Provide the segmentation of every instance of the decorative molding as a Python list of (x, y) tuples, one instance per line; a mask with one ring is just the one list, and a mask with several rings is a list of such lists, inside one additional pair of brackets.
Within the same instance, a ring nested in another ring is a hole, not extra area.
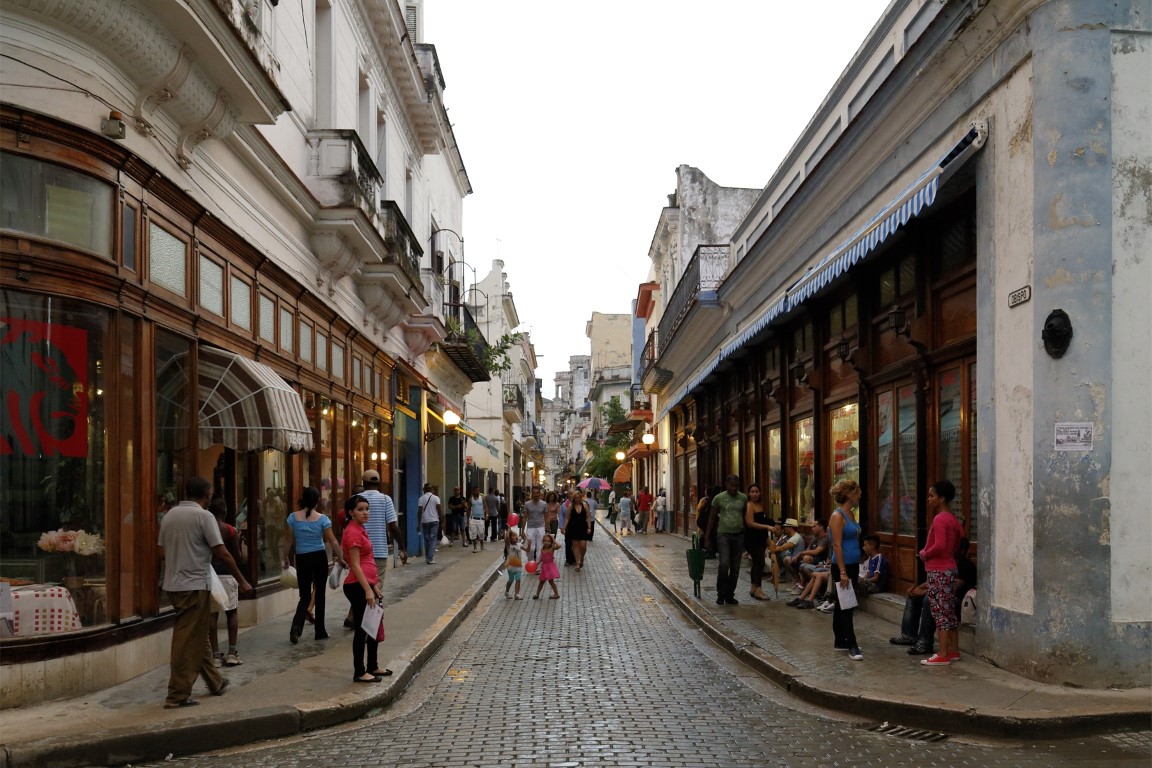
[(311, 240), (312, 248), (317, 258), (320, 268), (316, 280), (317, 288), (327, 288), (327, 295), (331, 298), (335, 292), (335, 284), (346, 277), (361, 274), (361, 260), (356, 249), (350, 247), (344, 237), (338, 233), (329, 231), (322, 231), (313, 234)]

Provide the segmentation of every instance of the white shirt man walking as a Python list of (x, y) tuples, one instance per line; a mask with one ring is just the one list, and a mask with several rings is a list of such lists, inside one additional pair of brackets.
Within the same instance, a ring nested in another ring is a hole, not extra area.
[(424, 553), (427, 564), (434, 564), (435, 553), (444, 521), (444, 515), (440, 499), (435, 493), (435, 487), (427, 482), (423, 487), (423, 493), (418, 500), (424, 548)]

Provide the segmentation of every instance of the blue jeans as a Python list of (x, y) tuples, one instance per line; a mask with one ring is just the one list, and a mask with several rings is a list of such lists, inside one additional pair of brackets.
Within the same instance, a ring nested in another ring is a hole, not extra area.
[(740, 571), (742, 555), (744, 550), (743, 539), (743, 533), (716, 533), (717, 559), (717, 597), (723, 599), (733, 599)]
[(427, 563), (433, 562), (437, 545), (439, 538), (439, 522), (426, 522), (421, 524), (424, 546), (424, 552)]

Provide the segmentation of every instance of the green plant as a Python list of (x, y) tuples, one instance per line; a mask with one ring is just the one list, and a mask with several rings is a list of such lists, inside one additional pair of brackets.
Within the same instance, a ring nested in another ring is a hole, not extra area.
[[(631, 442), (632, 435), (628, 432), (620, 432), (606, 436), (602, 446), (598, 440), (590, 439), (586, 441), (585, 446), (591, 458), (586, 462), (584, 471), (593, 476), (610, 479), (621, 462), (616, 461), (615, 454), (621, 450), (626, 450)], [(618, 400), (614, 399), (600, 407), (601, 423), (609, 426), (627, 420), (627, 414)]]
[(512, 347), (522, 342), (523, 333), (504, 333), (497, 342), (488, 344), (482, 354), (482, 363), (487, 371), (494, 374), (507, 372), (512, 366), (512, 361), (509, 352)]

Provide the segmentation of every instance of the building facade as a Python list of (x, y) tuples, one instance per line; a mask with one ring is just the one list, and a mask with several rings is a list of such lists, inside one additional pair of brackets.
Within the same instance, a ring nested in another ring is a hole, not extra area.
[[(408, 522), (425, 471), (425, 434), (485, 373), (475, 349), (453, 350), (443, 272), (461, 250), (461, 210), (471, 186), (444, 108), (444, 83), (434, 47), (422, 43), (419, 3), (385, 2), (371, 15), (358, 3), (322, 2), (291, 8), (269, 2), (80, 2), (57, 5), (18, 0), (1, 8), (4, 97), (0, 110), (0, 321), (5, 329), (0, 387), (9, 404), (0, 423), (0, 575), (61, 602), (67, 621), (39, 632), (16, 617), (15, 636), (0, 639), (0, 705), (13, 706), (111, 684), (166, 663), (171, 613), (162, 592), (155, 540), (160, 520), (194, 474), (211, 478), (241, 534), (242, 564), (258, 595), (241, 603), (241, 622), (254, 623), (286, 611), (297, 598), (279, 585), (283, 521), (306, 485), (318, 487), (327, 514), (341, 507), (368, 468), (379, 470)], [(436, 445), (440, 472), (455, 461), (447, 440)], [(57, 544), (82, 530), (83, 552), (65, 552)]]
[(860, 518), (891, 559), (896, 590), (923, 576), (916, 554), (927, 531), (925, 488), (936, 479), (950, 479), (960, 491), (953, 505), (974, 545), (980, 580), (975, 639), (978, 653), (1002, 667), (1041, 681), (1095, 687), (1148, 684), (1152, 606), (1140, 588), (1152, 575), (1140, 479), (1146, 472), (1152, 409), (1143, 393), (1152, 370), (1150, 347), (1152, 262), (1144, 256), (1151, 226), (1146, 169), (1152, 164), (1150, 4), (995, 0), (982, 3), (893, 2), (731, 237), (715, 303), (701, 299), (703, 285), (670, 283), (664, 323), (682, 290), (692, 294), (668, 333), (661, 333), (644, 383), (665, 398), (659, 414), (673, 436), (672, 485), (682, 498), (732, 472), (762, 485), (773, 517), (827, 518), (834, 506), (827, 490), (840, 478), (857, 479), (865, 489)]

